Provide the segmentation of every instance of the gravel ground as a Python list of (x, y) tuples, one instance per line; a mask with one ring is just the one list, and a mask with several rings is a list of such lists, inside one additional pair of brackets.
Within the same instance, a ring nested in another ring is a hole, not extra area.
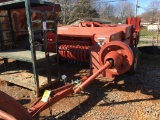
[[(46, 119), (50, 120), (55, 117), (59, 120), (159, 120), (160, 118), (160, 64), (153, 64), (155, 62), (140, 58), (138, 65), (137, 74), (130, 76), (126, 74), (117, 76), (115, 80), (115, 84), (108, 83), (108, 82), (102, 79), (97, 79), (84, 89), (81, 93), (77, 94), (70, 95), (55, 104), (51, 106), (51, 109), (47, 109), (40, 114), (36, 119), (42, 119), (40, 120)], [(0, 89), (8, 94), (20, 102), (24, 107), (29, 108), (33, 102), (37, 99), (33, 94), (33, 92), (24, 88), (15, 85), (9, 86), (4, 86), (2, 81), (0, 85)], [(61, 68), (63, 72), (67, 75), (69, 79), (74, 79), (80, 76), (86, 75), (88, 71), (87, 66), (83, 66), (67, 64)], [(50, 111), (52, 111), (53, 117), (50, 117)]]

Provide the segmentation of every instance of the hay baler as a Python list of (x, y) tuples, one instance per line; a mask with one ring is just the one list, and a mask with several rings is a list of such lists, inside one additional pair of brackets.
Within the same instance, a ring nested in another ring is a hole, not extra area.
[[(140, 18), (129, 18), (126, 20), (126, 24), (118, 25), (119, 24), (113, 25), (101, 24), (98, 22), (81, 22), (77, 25), (73, 25), (63, 26), (58, 28), (58, 49), (59, 55), (63, 58), (69, 59), (74, 61), (89, 62), (90, 64), (90, 74), (84, 79), (82, 79), (68, 83), (63, 86), (53, 90), (49, 91), (41, 98), (37, 101), (27, 110), (22, 106), (15, 100), (6, 94), (0, 91), (0, 119), (13, 120), (30, 120), (39, 113), (65, 97), (70, 94), (77, 93), (85, 88), (91, 82), (97, 77), (100, 76), (114, 80), (114, 76), (122, 74), (128, 71), (134, 71), (136, 67), (137, 45), (139, 40), (140, 22)], [(47, 32), (48, 41), (54, 41), (55, 36), (54, 33)], [(51, 52), (55, 51), (55, 46), (49, 44), (48, 48)], [(65, 79), (65, 76), (62, 77)]]
[(135, 71), (137, 59), (136, 61), (137, 45), (139, 40), (140, 22), (140, 18), (127, 18), (126, 20), (126, 24), (101, 24), (97, 22), (91, 22), (87, 21), (78, 23), (80, 24), (75, 25), (71, 25), (60, 27), (58, 27), (58, 36), (59, 50), (58, 50), (61, 57), (75, 61), (89, 62), (90, 64), (90, 75), (94, 74), (97, 71), (108, 61), (112, 62), (112, 67), (109, 68), (102, 72), (101, 76), (113, 79), (115, 75), (119, 75), (124, 73), (132, 69)]
[[(127, 18), (126, 24), (120, 25), (112, 25), (102, 24), (95, 22), (80, 22), (78, 26), (72, 26), (72, 25), (60, 27), (58, 29), (59, 45), (59, 49), (58, 51), (61, 57), (72, 60), (77, 61), (90, 62), (90, 75), (80, 80), (69, 83), (59, 88), (55, 89), (51, 91), (50, 96), (49, 102), (45, 102), (40, 99), (29, 109), (28, 108), (29, 113), (33, 116), (47, 108), (51, 105), (62, 99), (68, 95), (73, 93), (77, 93), (81, 91), (88, 85), (97, 77), (100, 76), (114, 80), (114, 76), (122, 74), (128, 71), (134, 72), (137, 62), (137, 45), (139, 40), (140, 22), (140, 18)], [(54, 35), (48, 32), (48, 38), (51, 39)], [(54, 47), (50, 45), (49, 49), (50, 48), (54, 49)]]

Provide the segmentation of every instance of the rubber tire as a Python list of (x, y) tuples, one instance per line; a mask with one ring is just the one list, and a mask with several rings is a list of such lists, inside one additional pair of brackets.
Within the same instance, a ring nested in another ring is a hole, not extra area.
[(127, 73), (129, 75), (134, 75), (137, 71), (138, 64), (139, 56), (140, 52), (139, 52), (138, 48), (132, 48), (133, 53), (134, 55), (134, 59), (133, 63), (131, 67)]

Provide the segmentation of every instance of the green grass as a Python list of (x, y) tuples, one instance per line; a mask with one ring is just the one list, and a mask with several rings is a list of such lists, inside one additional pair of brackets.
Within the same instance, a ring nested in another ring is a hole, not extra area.
[[(140, 38), (143, 39), (149, 39), (147, 40), (153, 39), (153, 36), (155, 40), (157, 37), (157, 31), (148, 31), (146, 27), (144, 28), (142, 28), (140, 32)], [(160, 31), (159, 33), (158, 40), (160, 40)]]
[(148, 41), (139, 41), (140, 46), (142, 44), (148, 44)]
[(156, 36), (157, 34), (157, 32), (155, 31), (148, 31), (147, 28), (142, 28), (140, 34), (140, 36)]
[[(144, 27), (141, 29), (140, 36), (140, 40), (138, 45), (141, 46), (152, 45), (152, 44), (156, 45), (157, 37), (157, 31), (148, 31), (146, 27)], [(159, 31), (158, 42), (160, 42), (160, 33)]]

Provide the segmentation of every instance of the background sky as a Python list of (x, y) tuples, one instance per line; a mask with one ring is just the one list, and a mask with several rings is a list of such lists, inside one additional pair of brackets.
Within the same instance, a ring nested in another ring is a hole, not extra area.
[[(138, 8), (137, 14), (140, 14), (146, 11), (144, 10), (145, 9), (147, 9), (147, 8), (152, 1), (156, 1), (154, 0), (138, 0), (138, 6), (143, 7), (141, 8)], [(136, 5), (136, 0), (126, 0), (126, 1), (131, 2), (135, 5), (134, 6)], [(143, 8), (144, 8), (143, 10), (142, 8)]]
[[(147, 9), (147, 8), (152, 1), (157, 1), (155, 0), (138, 0), (138, 6), (142, 7), (143, 8), (139, 8), (138, 7), (137, 12), (138, 15), (146, 11), (145, 9)], [(104, 2), (110, 1), (114, 1), (115, 2), (110, 2), (111, 4), (115, 4), (119, 2), (121, 0), (101, 0)], [(134, 5), (135, 8), (136, 4), (136, 0), (124, 0), (130, 2)], [(160, 0), (156, 0), (159, 1), (160, 1)]]

